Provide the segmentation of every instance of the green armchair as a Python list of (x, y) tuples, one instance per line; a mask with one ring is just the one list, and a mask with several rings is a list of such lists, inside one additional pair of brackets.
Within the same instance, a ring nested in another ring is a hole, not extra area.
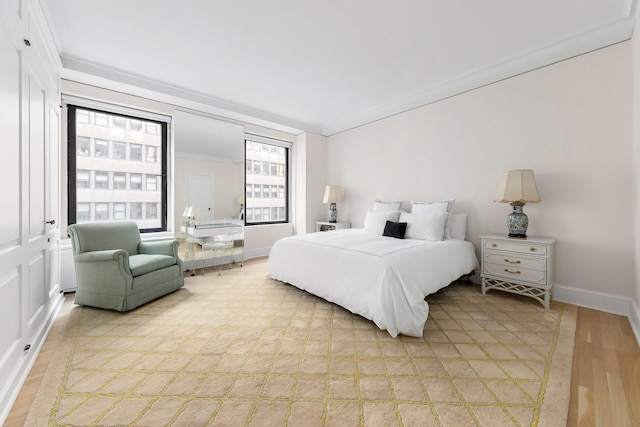
[(129, 311), (145, 303), (179, 289), (184, 285), (181, 260), (178, 255), (178, 240), (142, 242), (137, 224), (131, 221), (119, 222), (83, 223), (70, 225), (67, 229), (72, 244), (77, 283), (74, 303), (119, 311)]

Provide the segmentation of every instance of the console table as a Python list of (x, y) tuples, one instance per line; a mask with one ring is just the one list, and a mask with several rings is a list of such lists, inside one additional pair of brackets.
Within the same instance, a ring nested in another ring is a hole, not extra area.
[[(244, 224), (238, 220), (215, 220), (204, 223), (197, 223), (190, 225), (182, 225), (181, 230), (187, 234), (185, 253), (185, 266), (187, 270), (194, 270), (197, 266), (196, 264), (198, 260), (202, 261), (202, 267), (205, 267), (205, 261), (207, 258), (203, 255), (208, 251), (212, 251), (213, 255), (212, 259), (216, 259), (216, 254), (220, 253), (222, 257), (230, 257), (230, 263), (239, 262), (243, 267), (244, 255)], [(201, 248), (196, 248), (197, 244)]]

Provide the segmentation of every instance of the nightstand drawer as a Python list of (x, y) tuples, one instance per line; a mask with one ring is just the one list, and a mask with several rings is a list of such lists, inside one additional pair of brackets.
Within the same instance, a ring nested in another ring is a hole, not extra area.
[(484, 262), (492, 264), (499, 265), (509, 268), (513, 268), (517, 269), (519, 268), (546, 272), (546, 257), (528, 257), (517, 254), (505, 252), (485, 251), (484, 256)]
[(484, 241), (484, 249), (490, 249), (529, 254), (546, 255), (548, 246), (539, 244), (529, 244), (525, 241), (522, 243), (517, 243), (498, 241), (495, 240), (491, 241)]
[(536, 270), (511, 266), (507, 266), (500, 264), (496, 264), (485, 262), (483, 265), (483, 275), (489, 275), (493, 277), (501, 277), (506, 280), (517, 281), (521, 281), (533, 284), (544, 286), (547, 284), (546, 279), (547, 276), (546, 271)]

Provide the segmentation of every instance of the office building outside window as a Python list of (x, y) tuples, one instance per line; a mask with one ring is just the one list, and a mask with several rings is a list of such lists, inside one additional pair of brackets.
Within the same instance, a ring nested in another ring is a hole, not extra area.
[(261, 137), (252, 138), (248, 134), (245, 144), (245, 156), (246, 160), (245, 177), (246, 188), (245, 197), (245, 221), (246, 225), (277, 223), (288, 222), (288, 210), (289, 198), (288, 167), (290, 143)]
[(142, 231), (164, 231), (167, 227), (167, 184), (166, 180), (168, 128), (167, 122), (160, 121), (68, 104), (69, 126), (68, 132), (69, 170), (68, 223), (100, 221), (134, 220)]

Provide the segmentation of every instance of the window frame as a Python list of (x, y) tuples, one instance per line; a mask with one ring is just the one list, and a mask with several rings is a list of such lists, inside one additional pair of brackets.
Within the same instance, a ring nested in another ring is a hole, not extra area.
[[(109, 116), (120, 116), (126, 120), (141, 120), (145, 125), (145, 131), (150, 123), (155, 123), (161, 138), (160, 146), (161, 152), (161, 181), (160, 186), (161, 200), (158, 215), (160, 227), (139, 228), (141, 233), (168, 232), (168, 219), (169, 197), (168, 187), (169, 151), (169, 133), (170, 119), (165, 121), (146, 116), (142, 110), (140, 116), (129, 114), (125, 111), (116, 111), (109, 109), (109, 104), (98, 102), (100, 108), (82, 105), (82, 102), (78, 103), (67, 101), (67, 177), (68, 181), (67, 198), (67, 225), (75, 224), (78, 220), (77, 203), (77, 170), (76, 155), (77, 145), (76, 110), (92, 111), (98, 115), (107, 117), (107, 122)], [(141, 143), (141, 161), (144, 161), (144, 148)], [(125, 159), (118, 159), (128, 161), (131, 155), (125, 155)], [(106, 191), (113, 191), (110, 184)], [(142, 190), (144, 189), (144, 182), (141, 182)], [(111, 142), (123, 142), (115, 139)], [(139, 203), (145, 203), (142, 198)]]
[[(245, 133), (244, 147), (245, 153), (245, 190), (243, 194), (245, 210), (244, 222), (245, 226), (266, 225), (285, 224), (290, 223), (291, 201), (291, 191), (290, 174), (292, 151), (293, 144), (291, 142)], [(262, 206), (248, 207), (246, 187), (251, 185), (253, 189), (252, 199), (265, 200), (264, 188), (267, 188), (266, 199), (271, 199), (271, 188), (275, 185), (278, 189), (279, 196), (279, 187), (283, 187), (284, 194), (282, 198), (276, 196), (275, 200), (284, 200), (284, 206)], [(280, 154), (283, 149), (284, 165), (278, 163), (277, 171), (282, 170), (282, 175), (274, 176), (270, 174), (272, 162), (268, 161), (251, 159), (248, 155), (248, 151), (272, 154)], [(278, 213), (280, 209), (284, 209), (284, 218), (280, 220), (264, 220), (265, 209), (269, 211), (268, 217), (275, 209)], [(273, 183), (269, 181), (264, 183), (251, 182), (251, 177), (257, 176), (269, 179), (276, 178), (284, 178), (284, 183)], [(256, 197), (256, 190), (259, 186), (261, 197)], [(249, 161), (253, 165), (250, 171), (247, 167)], [(256, 149), (256, 143), (261, 144), (260, 150)], [(256, 163), (260, 163), (260, 167), (257, 171)]]

